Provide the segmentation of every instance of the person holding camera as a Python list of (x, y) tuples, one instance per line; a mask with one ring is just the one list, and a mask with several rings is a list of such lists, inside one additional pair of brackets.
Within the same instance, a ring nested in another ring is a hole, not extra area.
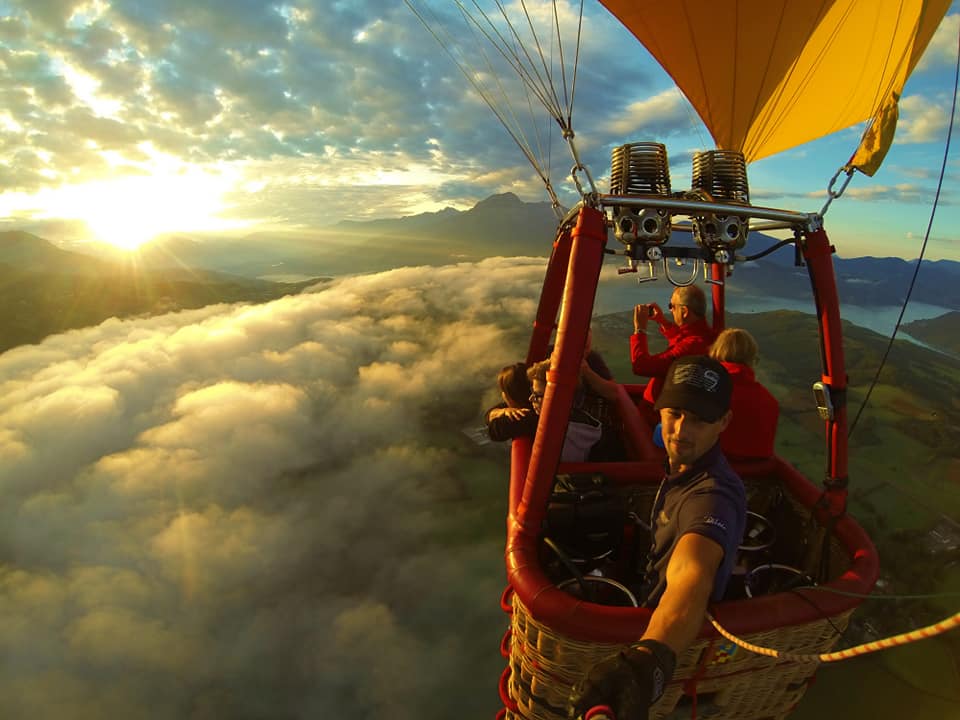
[[(630, 339), (631, 366), (635, 375), (651, 377), (643, 397), (651, 404), (655, 402), (665, 375), (672, 362), (681, 357), (695, 355), (707, 355), (715, 338), (715, 333), (706, 320), (706, 298), (701, 288), (695, 285), (676, 287), (668, 305), (669, 319), (657, 303), (635, 305), (634, 311), (634, 333)], [(647, 323), (651, 320), (657, 323), (659, 331), (667, 340), (668, 346), (663, 352), (650, 354), (646, 333)]]

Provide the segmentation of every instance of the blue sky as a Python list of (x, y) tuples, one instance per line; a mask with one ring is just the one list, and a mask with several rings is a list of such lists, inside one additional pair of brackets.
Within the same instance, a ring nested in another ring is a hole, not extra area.
[[(347, 218), (393, 217), (449, 207), (465, 209), (493, 193), (512, 191), (528, 202), (547, 199), (541, 183), (509, 135), (405, 3), (381, 0), (266, 3), (260, 1), (0, 0), (0, 229), (26, 229), (63, 243), (93, 237), (131, 245), (163, 232), (249, 233), (258, 230), (310, 230)], [(919, 68), (904, 90), (897, 140), (876, 177), (856, 176), (844, 196), (832, 205), (825, 223), (841, 255), (917, 255), (927, 224), (945, 145), (953, 87), (960, 8), (954, 3)], [(689, 154), (711, 145), (708, 135), (669, 78), (599, 4), (587, 2), (573, 122), (581, 157), (605, 192), (611, 147), (637, 140), (656, 140), (667, 144), (675, 187), (689, 180)], [(820, 210), (828, 180), (855, 149), (862, 128), (853, 128), (750, 165), (752, 202), (805, 211)], [(957, 199), (958, 154), (954, 142), (927, 257), (960, 260)], [(554, 181), (564, 202), (572, 200), (565, 177), (573, 161), (555, 141), (548, 155)], [(527, 99), (507, 72), (500, 75), (512, 112), (529, 116)], [(479, 46), (458, 32), (455, 48), (473, 69), (485, 69)], [(543, 112), (532, 117), (545, 142), (558, 136)], [(569, 4), (558, 3), (565, 32), (576, 32)], [(413, 2), (417, 8), (444, 13), (451, 3)]]

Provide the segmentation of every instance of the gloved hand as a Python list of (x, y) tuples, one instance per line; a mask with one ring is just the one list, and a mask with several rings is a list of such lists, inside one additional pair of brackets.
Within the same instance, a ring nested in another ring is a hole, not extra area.
[(647, 720), (650, 705), (660, 698), (674, 671), (676, 658), (672, 650), (664, 644), (651, 640), (644, 640), (595, 666), (572, 690), (570, 700), (570, 718), (582, 717), (590, 708), (599, 705), (610, 705), (618, 720)]

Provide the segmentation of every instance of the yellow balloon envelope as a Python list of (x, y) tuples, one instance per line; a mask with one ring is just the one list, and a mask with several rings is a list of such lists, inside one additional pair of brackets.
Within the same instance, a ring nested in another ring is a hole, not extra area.
[(748, 161), (760, 159), (871, 118), (875, 119), (850, 163), (870, 176), (878, 168), (893, 138), (897, 115), (897, 102), (906, 83), (952, 0), (673, 0), (669, 1), (601, 0), (602, 4), (630, 30), (669, 73), (703, 119), (718, 148), (742, 151)]

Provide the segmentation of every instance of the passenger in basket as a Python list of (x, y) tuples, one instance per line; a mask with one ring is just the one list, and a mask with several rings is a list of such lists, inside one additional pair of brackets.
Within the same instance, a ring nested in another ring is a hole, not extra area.
[[(626, 456), (619, 436), (612, 424), (613, 414), (610, 408), (618, 387), (602, 357), (591, 346), (592, 334), (588, 331), (581, 368), (581, 381), (575, 393), (564, 451), (560, 460), (567, 462), (582, 462), (588, 459), (602, 461), (621, 459)], [(489, 437), (494, 441), (503, 441), (535, 434), (539, 420), (540, 405), (546, 386), (546, 373), (550, 365), (549, 359), (528, 368), (522, 362), (502, 368), (497, 379), (503, 401), (487, 411), (485, 417)]]
[(763, 458), (773, 456), (779, 411), (778, 402), (770, 392), (756, 380), (754, 370), (758, 357), (758, 344), (748, 331), (737, 328), (728, 328), (721, 332), (711, 347), (710, 356), (720, 361), (730, 374), (733, 384), (731, 404), (732, 417), (729, 425), (720, 437), (721, 448), (728, 458)]
[(530, 403), (531, 387), (525, 363), (520, 362), (502, 368), (498, 375), (497, 381), (501, 394), (502, 402), (486, 411), (485, 418), (490, 439), (498, 442), (512, 439), (521, 436), (531, 436), (535, 434), (539, 418), (537, 412)]
[[(592, 458), (591, 453), (601, 440), (603, 433), (603, 425), (589, 413), (575, 406), (571, 410), (560, 460), (564, 462), (584, 462)], [(528, 372), (532, 387), (530, 400), (535, 411), (539, 414), (547, 384), (547, 374), (552, 361), (548, 359), (532, 365)]]
[[(667, 319), (661, 308), (655, 303), (634, 306), (634, 333), (630, 339), (631, 364), (634, 374), (651, 378), (645, 390), (644, 399), (652, 405), (656, 400), (665, 374), (673, 361), (680, 357), (692, 355), (706, 355), (716, 335), (706, 321), (706, 299), (704, 293), (697, 285), (675, 288), (668, 307), (673, 321)], [(648, 320), (656, 321), (660, 332), (668, 341), (667, 349), (654, 355), (649, 352), (646, 331)]]
[[(570, 417), (572, 422), (578, 422), (582, 424), (568, 427), (567, 435), (572, 445), (578, 444), (576, 438), (583, 438), (582, 442), (586, 442), (596, 434), (594, 430), (583, 425), (594, 426), (596, 421), (600, 423), (600, 437), (588, 450), (587, 457), (582, 459), (598, 462), (613, 462), (627, 459), (627, 453), (620, 430), (619, 417), (615, 409), (617, 393), (620, 387), (600, 353), (593, 349), (593, 328), (588, 328), (583, 350), (583, 358), (580, 364), (580, 379), (573, 396), (573, 413)], [(581, 454), (570, 451), (560, 458), (566, 462), (581, 462), (570, 459)], [(543, 374), (544, 388), (546, 390), (546, 370)], [(549, 349), (551, 356), (554, 349), (552, 345)]]
[[(609, 368), (602, 355), (592, 347), (592, 327), (588, 327), (583, 354), (583, 360), (581, 368), (581, 381), (575, 392), (573, 405), (584, 410), (605, 425), (612, 421), (611, 400), (615, 398), (617, 385)], [(552, 356), (555, 346), (551, 345), (548, 349), (548, 356)]]
[(622, 439), (618, 413), (615, 408), (620, 385), (614, 378), (603, 358), (592, 346), (592, 328), (588, 328), (583, 360), (581, 364), (580, 383), (574, 397), (574, 407), (578, 408), (599, 421), (602, 426), (602, 435), (600, 440), (590, 453), (590, 460), (604, 462), (625, 460), (627, 456)]
[(618, 718), (647, 720), (649, 706), (661, 696), (674, 671), (677, 656), (691, 644), (701, 629), (708, 603), (723, 596), (744, 531), (746, 514), (745, 490), (742, 481), (730, 467), (720, 449), (719, 437), (730, 421), (731, 378), (720, 362), (700, 355), (678, 359), (669, 368), (655, 408), (660, 412), (669, 472), (662, 481), (652, 511), (653, 541), (648, 561), (646, 605), (655, 608), (643, 637), (634, 645), (593, 667), (571, 692), (571, 717), (580, 716), (596, 705), (610, 705)]

